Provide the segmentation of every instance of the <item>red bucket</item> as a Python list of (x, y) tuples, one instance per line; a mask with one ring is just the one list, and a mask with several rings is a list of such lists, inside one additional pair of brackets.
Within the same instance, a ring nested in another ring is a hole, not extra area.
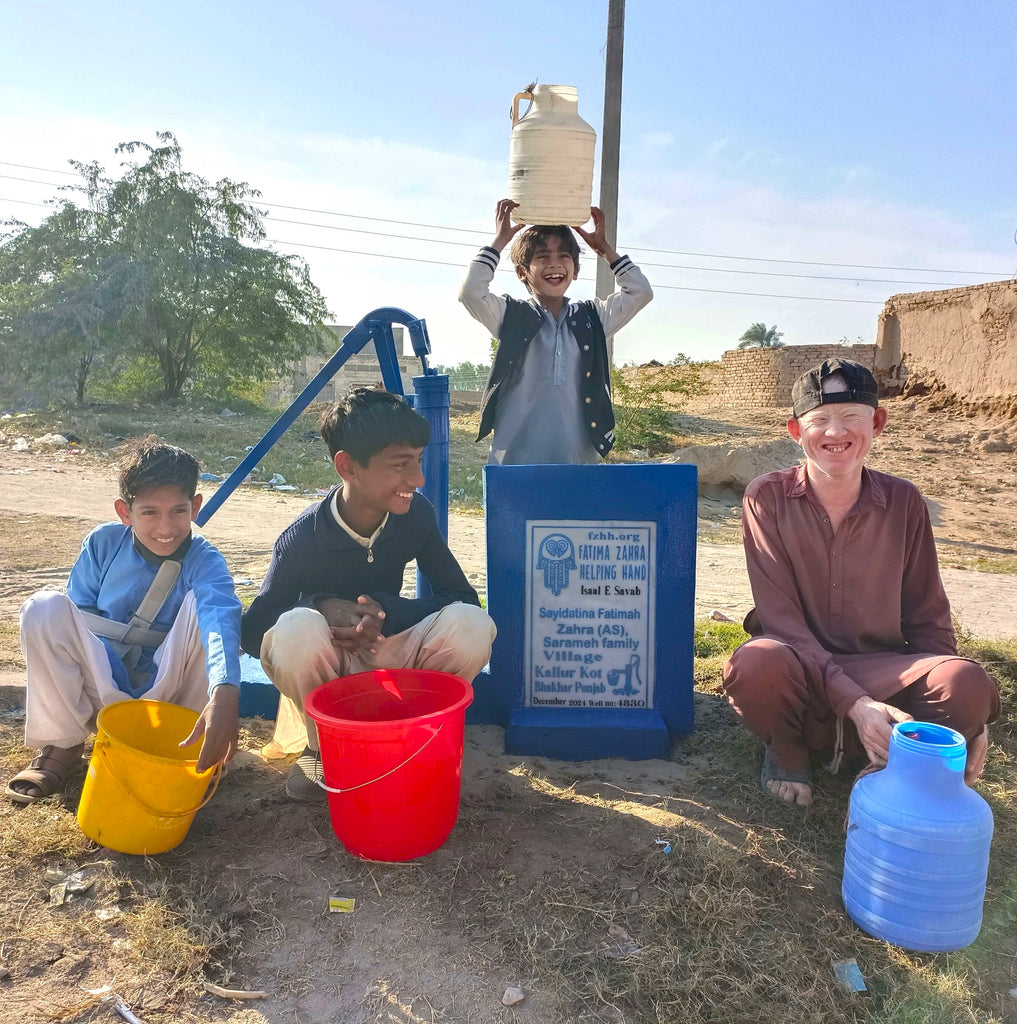
[(471, 685), (459, 677), (443, 672), (409, 669), (380, 669), (330, 680), (313, 690), (305, 700), (306, 713), (316, 722), (332, 825), (338, 839), (354, 856), (381, 861), (406, 861), (429, 854), (444, 844), (455, 824), (459, 806), (465, 713), (474, 696)]

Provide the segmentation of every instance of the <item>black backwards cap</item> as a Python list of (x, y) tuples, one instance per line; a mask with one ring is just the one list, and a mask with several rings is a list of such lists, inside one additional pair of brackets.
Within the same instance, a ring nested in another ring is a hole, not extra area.
[[(872, 373), (862, 364), (850, 360), (830, 359), (802, 374), (793, 384), (791, 397), (794, 417), (798, 418), (810, 410), (823, 404), (844, 403), (856, 403), (868, 405), (874, 408), (878, 407), (878, 386)], [(847, 390), (823, 392), (823, 381), (838, 374), (844, 380)]]

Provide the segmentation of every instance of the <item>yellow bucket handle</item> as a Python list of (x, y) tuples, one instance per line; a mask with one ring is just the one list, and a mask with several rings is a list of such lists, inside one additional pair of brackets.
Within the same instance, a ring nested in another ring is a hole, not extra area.
[(210, 789), (199, 804), (192, 809), (176, 812), (168, 812), (151, 807), (128, 789), (113, 770), (112, 766), (107, 757), (105, 746), (97, 743), (94, 749), (104, 760), (107, 772), (121, 792), (150, 815), (156, 817), (167, 819), (176, 819), (195, 814), (209, 803), (214, 796), (222, 776), (221, 764), (213, 767), (214, 773)]
[(357, 785), (345, 788), (330, 787), (325, 783), (323, 778), (316, 782), (322, 789), (330, 793), (338, 794), (351, 792), (373, 784), (393, 774), (418, 756), (438, 735), (444, 727), (443, 723), (425, 740), (424, 744), (402, 762), (383, 774), (375, 778)]

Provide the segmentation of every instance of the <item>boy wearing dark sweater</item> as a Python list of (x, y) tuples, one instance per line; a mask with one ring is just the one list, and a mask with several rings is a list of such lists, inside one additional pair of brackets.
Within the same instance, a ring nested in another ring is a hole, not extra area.
[[(278, 538), (265, 581), (242, 620), (242, 647), (261, 660), (265, 671), (283, 695), (276, 730), (276, 750), (281, 753), (303, 751), (287, 777), (286, 795), (301, 801), (324, 801), (317, 735), (313, 723), (302, 715), (305, 697), (318, 685), (334, 678), (377, 668), (418, 668), (449, 672), (471, 681), (489, 659), (495, 628), (443, 538), (430, 503), (415, 490), (422, 485), (421, 456), (429, 440), (429, 425), (397, 395), (358, 387), (322, 417), (321, 432), (343, 484), (302, 514)], [(405, 566), (414, 559), (434, 591), (427, 598), (400, 597)]]

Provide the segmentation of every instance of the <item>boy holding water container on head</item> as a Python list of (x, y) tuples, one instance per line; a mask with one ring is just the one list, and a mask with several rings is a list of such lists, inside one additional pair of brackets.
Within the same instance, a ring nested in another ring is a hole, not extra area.
[[(499, 341), (483, 398), (478, 441), (493, 431), (490, 464), (595, 463), (608, 456), (614, 442), (614, 417), (611, 398), (610, 364), (606, 339), (627, 324), (652, 298), (652, 289), (643, 274), (627, 256), (620, 256), (606, 239), (603, 212), (592, 207), (593, 231), (565, 226), (528, 226), (511, 223), (511, 212), (519, 204), (504, 198), (496, 206), (496, 237), (471, 262), (459, 296), (468, 311)], [(619, 286), (609, 298), (575, 302), (565, 295), (579, 273), (579, 248), (573, 230), (600, 256), (608, 261)], [(510, 254), (516, 273), (531, 295), (528, 302), (489, 291), (503, 248), (515, 238)]]
[(196, 726), (181, 746), (203, 739), (196, 770), (202, 772), (233, 757), (238, 737), (240, 606), (223, 555), (190, 527), (203, 499), (197, 492), (199, 465), (190, 454), (151, 436), (127, 444), (120, 460), (119, 497), (114, 503), (119, 521), (104, 524), (89, 532), (71, 572), (66, 593), (42, 590), (25, 601), (20, 614), (21, 644), (27, 666), (26, 745), (42, 749), (30, 766), (11, 779), (4, 792), (16, 803), (28, 804), (59, 791), (71, 771), (80, 764), (84, 741), (93, 729), (98, 711), (112, 703), (142, 697), (182, 705), (201, 713)]
[[(264, 583), (242, 620), (243, 649), (260, 658), (265, 671), (286, 700), (281, 701), (274, 742), (268, 752), (301, 754), (288, 774), (285, 789), (291, 800), (325, 802), (318, 738), (314, 724), (303, 715), (305, 697), (318, 685), (339, 677), (380, 668), (418, 668), (451, 673), (471, 681), (489, 660), (495, 629), (440, 532), (432, 506), (416, 489), (424, 484), (420, 461), (430, 433), (429, 424), (397, 395), (367, 388), (354, 389), (321, 417), (321, 433), (341, 482), (320, 502), (307, 509), (278, 538)], [(431, 585), (432, 595), (420, 598), (400, 597), (406, 565), (413, 560)]]

